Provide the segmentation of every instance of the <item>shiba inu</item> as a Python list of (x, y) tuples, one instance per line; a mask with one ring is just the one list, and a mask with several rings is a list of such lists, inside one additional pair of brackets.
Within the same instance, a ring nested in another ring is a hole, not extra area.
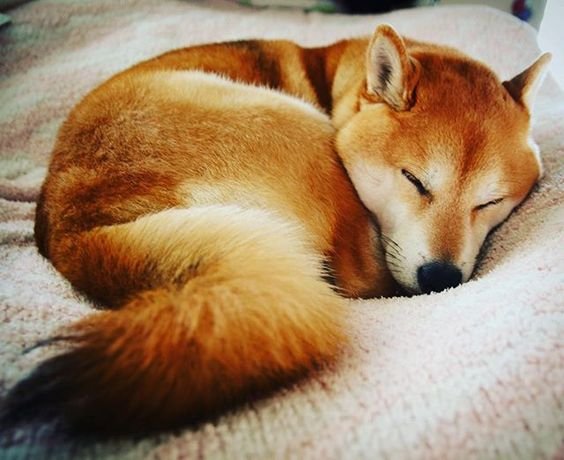
[(304, 48), (287, 41), (243, 41), (205, 45), (173, 51), (130, 68), (99, 86), (78, 104), (61, 127), (37, 209), (35, 234), (39, 249), (74, 286), (108, 309), (84, 318), (53, 339), (66, 341), (70, 349), (46, 361), (12, 389), (3, 403), (2, 423), (17, 424), (32, 418), (63, 416), (72, 428), (113, 434), (163, 430), (216, 415), (235, 404), (272, 390), (338, 356), (347, 339), (345, 297), (387, 296), (403, 290), (415, 293), (442, 291), (469, 279), (485, 237), (525, 198), (542, 173), (538, 148), (531, 137), (531, 107), (551, 57), (544, 55), (515, 78), (502, 83), (488, 67), (452, 49), (403, 39), (388, 25), (380, 25), (371, 38), (345, 40), (326, 47)]

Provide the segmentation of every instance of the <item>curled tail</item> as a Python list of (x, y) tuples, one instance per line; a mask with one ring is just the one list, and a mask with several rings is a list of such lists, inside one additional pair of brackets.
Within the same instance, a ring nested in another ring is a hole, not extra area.
[(69, 350), (46, 361), (11, 390), (4, 403), (2, 419), (13, 423), (43, 415), (63, 415), (71, 427), (92, 431), (123, 433), (166, 429), (214, 415), (247, 398), (273, 389), (289, 379), (302, 375), (319, 363), (334, 358), (344, 341), (342, 300), (322, 280), (320, 262), (308, 247), (299, 228), (263, 211), (226, 206), (212, 206), (204, 208), (170, 210), (146, 216), (130, 223), (100, 228), (68, 239), (51, 250), (52, 261), (76, 285), (95, 297), (120, 308), (96, 313), (69, 327), (66, 333), (72, 346)]

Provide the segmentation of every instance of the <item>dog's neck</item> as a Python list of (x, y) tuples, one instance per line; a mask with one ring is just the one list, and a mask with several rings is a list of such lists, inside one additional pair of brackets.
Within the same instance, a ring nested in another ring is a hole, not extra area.
[(306, 57), (304, 61), (306, 73), (317, 95), (317, 102), (331, 117), (336, 128), (343, 126), (359, 109), (359, 98), (365, 84), (364, 72), (366, 50), (368, 43), (368, 39), (356, 39), (343, 41), (324, 47), (305, 49)]

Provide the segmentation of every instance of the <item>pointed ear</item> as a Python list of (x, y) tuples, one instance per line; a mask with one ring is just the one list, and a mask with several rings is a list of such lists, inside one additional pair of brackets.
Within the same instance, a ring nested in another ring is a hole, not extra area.
[(549, 64), (552, 57), (550, 53), (544, 53), (528, 68), (510, 80), (503, 82), (504, 86), (516, 102), (522, 105), (531, 113), (534, 101), (537, 93), (547, 73)]
[(366, 68), (367, 94), (370, 99), (374, 98), (378, 101), (384, 101), (397, 111), (409, 110), (413, 103), (413, 96), (420, 72), (420, 66), (418, 61), (408, 55), (404, 41), (398, 33), (389, 25), (384, 24), (377, 27), (369, 43), (366, 60)]

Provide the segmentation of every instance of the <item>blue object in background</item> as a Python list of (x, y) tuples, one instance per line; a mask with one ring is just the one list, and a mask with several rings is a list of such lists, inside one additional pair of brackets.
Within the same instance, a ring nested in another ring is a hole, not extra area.
[(514, 0), (512, 7), (512, 13), (519, 18), (524, 21), (528, 21), (532, 14), (532, 10), (527, 4), (526, 0)]

